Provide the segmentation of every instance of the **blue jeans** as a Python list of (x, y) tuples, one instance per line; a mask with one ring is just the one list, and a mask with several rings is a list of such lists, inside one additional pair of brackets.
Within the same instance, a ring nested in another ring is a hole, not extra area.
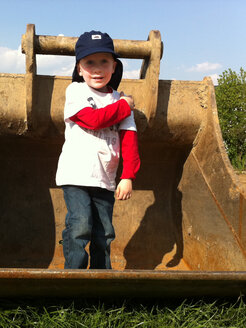
[(64, 197), (68, 212), (66, 216), (65, 227), (62, 235), (63, 237), (63, 249), (65, 260), (65, 269), (86, 269), (88, 264), (88, 254), (85, 249), (86, 245), (90, 242), (89, 253), (90, 251), (90, 269), (111, 269), (110, 252), (110, 245), (115, 236), (114, 229), (112, 223), (112, 218), (114, 202), (114, 193), (105, 189), (95, 187), (73, 186), (67, 185), (62, 187), (64, 193)]

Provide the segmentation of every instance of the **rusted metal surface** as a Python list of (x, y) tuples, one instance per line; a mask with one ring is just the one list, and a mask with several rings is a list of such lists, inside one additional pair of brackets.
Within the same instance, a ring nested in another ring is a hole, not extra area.
[(243, 173), (236, 173), (239, 175), (239, 179), (241, 183), (242, 183), (245, 188), (246, 188), (246, 172), (241, 172)]
[[(148, 41), (120, 40), (114, 40), (115, 50), (121, 58), (135, 58), (144, 59), (140, 73), (141, 83), (138, 87), (138, 92), (145, 95), (145, 101), (142, 110), (149, 124), (150, 124), (155, 116), (156, 106), (157, 108), (158, 86), (160, 66), (160, 61), (163, 51), (163, 44), (161, 40), (160, 32), (155, 30), (149, 32)], [(36, 62), (35, 58), (36, 54), (70, 55), (74, 55), (74, 49), (77, 38), (72, 37), (44, 36), (39, 36), (35, 35), (35, 28), (34, 24), (28, 24), (27, 27), (26, 34), (22, 36), (22, 52), (26, 54), (26, 77), (27, 113), (27, 120), (28, 130), (35, 130), (38, 124), (36, 114), (35, 105), (36, 101), (34, 91), (38, 87), (35, 85), (36, 69)]]
[[(217, 119), (216, 109), (209, 101), (209, 95), (213, 87), (208, 79), (201, 82), (160, 81), (157, 112), (154, 125), (150, 127), (139, 110), (135, 112), (139, 135), (139, 141), (142, 164), (138, 178), (134, 184), (134, 191), (132, 199), (126, 202), (115, 202), (114, 221), (117, 237), (112, 246), (112, 260), (114, 269), (183, 270), (246, 270), (245, 253), (245, 193), (224, 152)], [(8, 133), (2, 135), (0, 141), (1, 157), (1, 201), (2, 224), (0, 244), (7, 251), (1, 256), (0, 267), (63, 268), (62, 247), (59, 242), (66, 212), (62, 191), (56, 187), (54, 179), (58, 157), (63, 143), (63, 109), (65, 88), (71, 80), (62, 78), (38, 77), (37, 101), (39, 127), (28, 138), (22, 135), (10, 137), (7, 122), (5, 128)], [(18, 113), (19, 103), (10, 103), (13, 98), (9, 97), (8, 105), (13, 111), (7, 113), (14, 128), (20, 120)], [(137, 87), (130, 81), (122, 81), (122, 90), (137, 92)], [(7, 76), (7, 91), (17, 80)], [(20, 83), (17, 98), (24, 94), (24, 83)], [(139, 109), (145, 98), (138, 96)], [(217, 259), (218, 248), (221, 256)]]
[[(75, 45), (79, 37), (52, 36), (37, 35), (36, 34), (34, 42), (35, 49), (37, 54), (61, 55), (74, 56)], [(119, 54), (121, 58), (143, 59), (151, 55), (151, 43), (147, 41), (122, 40), (114, 39), (115, 52)], [(22, 37), (22, 52), (27, 54), (27, 39), (25, 33)]]
[[(117, 238), (112, 244), (112, 261), (113, 271), (63, 271), (63, 261), (62, 247), (60, 243), (66, 212), (62, 191), (55, 184), (55, 172), (64, 137), (63, 112), (66, 86), (71, 82), (71, 78), (34, 75), (34, 98), (28, 103), (33, 105), (28, 112), (27, 93), (28, 79), (26, 75), (0, 74), (0, 151), (1, 155), (0, 168), (0, 209), (1, 217), (0, 246), (3, 250), (0, 261), (0, 295), (51, 295), (63, 296), (88, 294), (97, 296), (106, 295), (119, 295), (149, 296), (155, 292), (156, 296), (171, 295), (175, 296), (198, 295), (238, 295), (245, 292), (246, 256), (246, 190), (231, 166), (225, 151), (219, 125), (213, 85), (209, 78), (199, 81), (158, 81), (158, 101), (150, 124), (150, 114), (146, 115), (146, 108), (151, 93), (142, 92), (144, 80), (123, 80), (119, 88), (127, 94), (132, 94), (137, 108), (134, 113), (138, 130), (141, 161), (141, 169), (135, 182), (132, 199), (126, 202), (116, 201), (113, 219)], [(151, 80), (151, 76), (143, 63), (142, 73)]]
[(0, 297), (70, 297), (74, 298), (79, 297), (84, 297), (88, 298), (97, 297), (143, 297), (154, 298), (195, 297), (213, 296), (216, 297), (237, 297), (246, 293), (246, 273), (244, 272), (182, 272), (174, 271), (170, 272), (150, 271), (132, 271), (128, 270), (123, 272), (103, 270), (75, 270), (71, 271), (63, 270), (21, 270), (14, 269), (10, 270), (0, 270)]
[[(74, 56), (75, 52), (74, 51), (75, 47), (78, 37), (55, 36), (39, 35), (35, 35), (34, 38), (33, 45), (35, 49), (35, 53), (38, 54), (61, 55)], [(144, 59), (151, 56), (153, 46), (151, 41), (131, 40), (125, 40), (115, 39), (113, 40), (116, 53), (119, 54), (121, 58)], [(22, 52), (26, 54), (28, 53), (28, 39), (25, 33), (22, 37)], [(26, 29), (35, 28), (33, 24), (28, 24)], [(161, 42), (161, 58), (163, 51), (163, 45)], [(159, 34), (159, 31), (153, 32)]]

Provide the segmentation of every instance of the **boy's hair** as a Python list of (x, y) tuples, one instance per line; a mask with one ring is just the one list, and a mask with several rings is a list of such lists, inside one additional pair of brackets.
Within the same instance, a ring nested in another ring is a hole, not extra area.
[(112, 75), (111, 79), (108, 84), (111, 87), (116, 90), (118, 87), (122, 78), (123, 71), (123, 67), (122, 62), (118, 59), (119, 55), (115, 53), (114, 48), (113, 41), (107, 33), (103, 33), (99, 31), (93, 31), (83, 33), (79, 38), (76, 44), (75, 48), (76, 64), (72, 76), (72, 82), (84, 82), (83, 77), (78, 74), (77, 69), (77, 63), (83, 58), (89, 55), (97, 53), (111, 53), (114, 59), (117, 63), (115, 71)]

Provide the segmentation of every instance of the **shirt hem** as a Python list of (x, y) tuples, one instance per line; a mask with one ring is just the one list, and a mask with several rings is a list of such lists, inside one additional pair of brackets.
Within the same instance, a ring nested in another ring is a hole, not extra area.
[(56, 182), (56, 185), (59, 187), (66, 185), (82, 186), (91, 187), (98, 187), (104, 189), (106, 189), (110, 191), (115, 191), (116, 189), (116, 188), (115, 184), (111, 186), (109, 186), (103, 183), (94, 183), (88, 182), (78, 183), (78, 181), (75, 182), (71, 181), (66, 181), (62, 182)]

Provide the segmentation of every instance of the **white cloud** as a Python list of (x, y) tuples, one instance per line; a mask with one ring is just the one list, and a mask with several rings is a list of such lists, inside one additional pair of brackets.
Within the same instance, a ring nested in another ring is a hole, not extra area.
[(124, 71), (123, 74), (123, 78), (128, 79), (138, 79), (140, 74), (140, 70), (134, 70), (130, 71)]
[(10, 49), (6, 47), (0, 47), (0, 72), (5, 73), (24, 73), (25, 71), (25, 55), (21, 53), (21, 46), (16, 50)]
[[(67, 76), (65, 75), (71, 76), (74, 68), (75, 62), (74, 57), (66, 56), (44, 55), (36, 55), (37, 65), (37, 73), (45, 75), (60, 75)], [(17, 50), (4, 47), (0, 47), (0, 73), (11, 73), (24, 74), (26, 69), (25, 68), (25, 55), (21, 53), (21, 46), (19, 46)]]
[(205, 63), (196, 64), (196, 65), (191, 67), (187, 69), (187, 71), (192, 72), (204, 72), (216, 70), (222, 67), (222, 65), (218, 63), (214, 63), (204, 62)]
[(142, 62), (143, 61), (131, 59), (120, 59), (123, 65), (123, 78), (128, 79), (139, 79), (140, 73), (140, 69)]
[(122, 63), (124, 68), (125, 68), (129, 67), (130, 63), (129, 65), (129, 60), (128, 59), (124, 59), (120, 58), (120, 60)]
[(210, 75), (210, 76), (212, 80), (214, 85), (218, 85), (218, 81), (219, 75), (217, 74), (214, 74)]
[(49, 75), (62, 75), (67, 76), (65, 75), (71, 76), (72, 73), (75, 65), (75, 61), (74, 57), (66, 56), (45, 55), (38, 55), (36, 56), (37, 64), (37, 72), (38, 74)]

